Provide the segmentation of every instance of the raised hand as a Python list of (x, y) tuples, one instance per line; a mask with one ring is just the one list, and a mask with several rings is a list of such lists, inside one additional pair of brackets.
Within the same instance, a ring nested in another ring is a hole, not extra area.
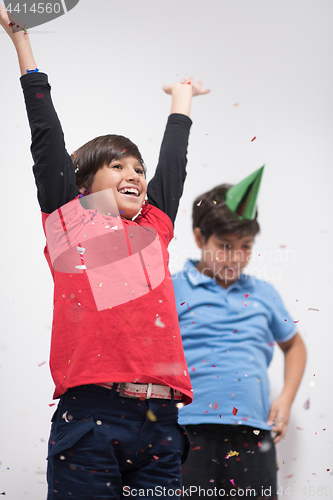
[(190, 117), (190, 112), (192, 97), (206, 94), (211, 91), (207, 89), (202, 89), (202, 82), (200, 81), (194, 86), (194, 80), (191, 76), (186, 82), (186, 79), (182, 79), (180, 83), (166, 84), (163, 87), (164, 92), (172, 96), (172, 100), (171, 113), (179, 113)]
[(195, 78), (191, 77), (190, 77), (187, 82), (185, 78), (181, 80), (180, 83), (166, 84), (163, 86), (163, 90), (168, 94), (172, 95), (172, 92), (180, 88), (185, 85), (187, 85), (191, 87), (192, 91), (192, 97), (209, 93), (211, 91), (208, 89), (202, 89), (202, 82), (198, 81), (196, 85), (193, 84)]

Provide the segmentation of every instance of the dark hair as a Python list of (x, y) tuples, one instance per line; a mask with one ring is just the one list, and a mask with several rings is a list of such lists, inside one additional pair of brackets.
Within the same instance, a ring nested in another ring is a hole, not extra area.
[(146, 168), (138, 147), (126, 137), (118, 135), (105, 135), (94, 139), (82, 146), (71, 155), (76, 176), (76, 183), (79, 189), (82, 188), (89, 189), (93, 181), (96, 172), (101, 169), (104, 165), (108, 165), (114, 160), (118, 160), (124, 157), (135, 157), (140, 163), (144, 170), (144, 175), (146, 172)]
[(197, 197), (193, 204), (192, 214), (193, 224), (193, 229), (199, 227), (206, 243), (212, 235), (221, 237), (227, 234), (236, 234), (241, 237), (246, 236), (254, 236), (261, 230), (257, 221), (257, 211), (254, 220), (241, 218), (227, 207), (225, 201), (225, 195), (228, 189), (233, 186), (226, 184), (222, 184), (203, 194)]

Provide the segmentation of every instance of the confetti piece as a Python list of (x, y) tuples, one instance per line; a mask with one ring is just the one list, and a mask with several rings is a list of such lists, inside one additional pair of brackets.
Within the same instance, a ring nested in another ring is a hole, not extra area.
[(303, 430), (303, 428), (297, 427), (295, 428), (298, 430)]
[(227, 454), (225, 458), (228, 458), (234, 456), (238, 456), (239, 454), (239, 452), (230, 450)]
[(235, 103), (234, 105), (235, 107), (240, 105), (238, 104), (240, 103)]
[(45, 364), (47, 362), (45, 361), (39, 364), (38, 365), (39, 367)]
[(153, 457), (155, 460), (159, 460), (159, 457), (157, 455), (153, 455)]
[(80, 270), (82, 270), (87, 269), (86, 265), (79, 265), (77, 266), (74, 267)]
[(45, 96), (43, 94), (37, 93), (36, 94), (36, 98), (42, 98)]
[(262, 447), (262, 446), (261, 442), (258, 442), (257, 445), (257, 447)]
[(247, 307), (248, 305), (243, 302), (242, 303), (243, 305)]
[(62, 419), (64, 419), (66, 423), (69, 423), (69, 421), (67, 417), (68, 411), (67, 411), (62, 415)]
[(308, 308), (308, 310), (317, 311), (319, 311), (319, 309), (313, 308)]
[(310, 406), (310, 401), (311, 400), (307, 399), (304, 404), (303, 407), (305, 410), (308, 410)]
[(247, 299), (249, 297), (249, 293), (248, 293), (244, 295)]
[(189, 309), (190, 311), (190, 308), (187, 302), (188, 311)]
[(269, 346), (273, 346), (276, 344), (273, 342), (268, 343)]
[(256, 136), (254, 136), (251, 140), (252, 143), (256, 138)]
[(77, 250), (80, 255), (84, 255), (86, 249), (82, 247), (77, 246)]
[(156, 416), (153, 412), (152, 410), (148, 409), (146, 413), (147, 418), (151, 421), (153, 422), (157, 421), (157, 417)]
[(294, 321), (294, 323), (297, 323), (301, 320), (296, 320), (298, 321)]
[(213, 410), (216, 410), (218, 407), (219, 406), (217, 402), (214, 404)]
[(218, 204), (217, 203), (214, 199), (213, 202), (214, 204)]
[(56, 403), (53, 403), (49, 404), (49, 407), (53, 407), (55, 404)]
[(217, 365), (213, 365), (211, 366), (215, 368), (216, 366)]
[(233, 479), (230, 479), (230, 481), (234, 487), (235, 484)]
[(181, 306), (185, 304), (185, 302), (183, 302), (180, 304)]
[(161, 317), (157, 317), (155, 321), (155, 325), (161, 328), (164, 328), (165, 326), (165, 325), (160, 318)]
[(193, 366), (191, 369), (194, 373), (196, 370)]
[(234, 406), (232, 411), (233, 415), (237, 415), (238, 409), (235, 407)]
[(201, 449), (201, 446), (197, 446), (197, 447), (192, 448), (192, 451), (199, 450)]
[(120, 213), (123, 214), (126, 212), (120, 210)]
[(200, 200), (198, 204), (197, 202), (197, 206), (200, 206), (202, 202), (202, 200)]

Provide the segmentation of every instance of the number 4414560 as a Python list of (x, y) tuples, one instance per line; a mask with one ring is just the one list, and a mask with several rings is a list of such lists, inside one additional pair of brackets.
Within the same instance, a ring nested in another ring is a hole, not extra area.
[(60, 3), (33, 3), (28, 9), (26, 3), (23, 4), (17, 3), (13, 8), (11, 2), (7, 7), (7, 12), (15, 12), (19, 14), (21, 12), (25, 13), (29, 12), (36, 13), (47, 13), (49, 14), (53, 12), (57, 14), (61, 12), (61, 7)]

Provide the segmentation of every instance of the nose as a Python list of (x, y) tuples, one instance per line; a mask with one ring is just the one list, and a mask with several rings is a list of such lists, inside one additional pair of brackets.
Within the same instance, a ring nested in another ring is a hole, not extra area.
[(136, 169), (131, 169), (127, 172), (126, 179), (128, 181), (130, 181), (139, 182), (139, 178), (140, 178), (139, 174), (134, 170)]
[(231, 259), (230, 259), (232, 263), (239, 263), (243, 262), (244, 258), (244, 254), (243, 250), (239, 249), (236, 249), (230, 252)]

